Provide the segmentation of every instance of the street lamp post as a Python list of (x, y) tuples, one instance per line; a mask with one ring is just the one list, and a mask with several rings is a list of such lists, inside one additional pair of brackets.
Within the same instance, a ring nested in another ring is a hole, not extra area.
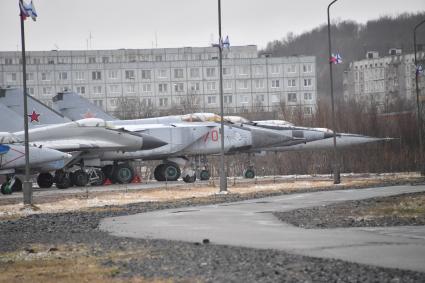
[(333, 62), (330, 59), (332, 55), (331, 39), (330, 24), (330, 13), (329, 13), (331, 5), (332, 5), (338, 0), (334, 0), (328, 5), (327, 12), (327, 17), (328, 39), (329, 55), (330, 79), (330, 91), (331, 95), (332, 113), (332, 123), (334, 151), (333, 166), (334, 184), (338, 184), (341, 182), (340, 177), (340, 171), (338, 158), (338, 154), (336, 142), (336, 132), (335, 109), (334, 103), (333, 84), (333, 75), (332, 66)]
[(223, 89), (223, 85), (222, 62), (222, 47), (223, 49), (222, 43), (221, 20), (221, 0), (218, 0), (218, 21), (219, 41), (218, 45), (219, 53), (219, 73), (220, 103), (220, 114), (221, 118), (220, 131), (221, 142), (220, 159), (220, 192), (227, 192), (227, 179), (225, 170), (224, 153), (224, 124)]
[(417, 109), (417, 117), (419, 145), (419, 169), (422, 176), (425, 176), (425, 166), (423, 158), (423, 150), (422, 123), (423, 123), (422, 118), (422, 114), (421, 103), (419, 98), (420, 94), (419, 93), (419, 89), (418, 78), (419, 74), (417, 58), (417, 52), (416, 35), (416, 31), (419, 26), (425, 23), (425, 20), (423, 20), (414, 27), (413, 37), (414, 41), (414, 52), (415, 74), (416, 91)]

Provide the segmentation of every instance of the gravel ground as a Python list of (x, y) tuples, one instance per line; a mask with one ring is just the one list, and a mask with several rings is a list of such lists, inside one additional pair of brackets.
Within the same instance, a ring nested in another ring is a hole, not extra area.
[[(116, 277), (124, 279), (135, 278), (189, 282), (197, 281), (214, 282), (292, 282), (296, 281), (313, 282), (423, 282), (425, 274), (417, 272), (368, 266), (337, 260), (314, 258), (288, 254), (280, 251), (242, 248), (200, 243), (195, 244), (160, 240), (151, 240), (119, 238), (98, 230), (99, 221), (105, 217), (133, 214), (155, 210), (236, 201), (251, 198), (268, 196), (265, 193), (240, 196), (235, 194), (211, 196), (213, 197), (186, 199), (173, 202), (153, 202), (134, 204), (123, 206), (92, 209), (88, 211), (57, 214), (40, 214), (14, 220), (0, 221), (0, 259), (4, 253), (25, 250), (36, 244), (51, 246), (82, 244), (88, 248), (91, 255), (96, 256), (104, 266), (117, 268)], [(121, 256), (105, 259), (105, 254), (121, 253)]]
[[(415, 193), (396, 196), (375, 198), (361, 200), (342, 202), (326, 206), (315, 207), (282, 212), (275, 212), (274, 215), (283, 221), (299, 227), (307, 228), (332, 228), (355, 227), (377, 227), (396, 226), (419, 225), (425, 225), (425, 210), (424, 205), (425, 193)], [(416, 213), (409, 207), (404, 208), (399, 205), (416, 199), (421, 199), (420, 203)], [(397, 208), (398, 213), (391, 213)]]

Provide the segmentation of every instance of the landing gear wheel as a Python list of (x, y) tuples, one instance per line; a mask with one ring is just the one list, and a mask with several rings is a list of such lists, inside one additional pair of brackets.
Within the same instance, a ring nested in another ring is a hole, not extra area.
[(80, 169), (72, 173), (71, 178), (72, 183), (76, 186), (81, 187), (83, 187), (87, 185), (89, 181), (89, 177), (87, 173), (84, 170)]
[(70, 177), (69, 174), (60, 170), (58, 171), (56, 171), (55, 175), (54, 180), (58, 189), (66, 189), (72, 186), (72, 182)]
[(133, 180), (134, 176), (134, 171), (132, 167), (128, 164), (119, 164), (114, 168), (112, 176), (113, 176), (113, 180), (120, 184), (127, 184), (131, 182)]
[(163, 169), (163, 176), (164, 176), (166, 181), (177, 181), (181, 174), (181, 171), (178, 165), (169, 163), (168, 164), (164, 164)]
[(163, 168), (165, 164), (161, 164), (157, 166), (156, 167), (154, 170), (154, 176), (155, 180), (160, 181), (165, 181), (165, 178), (163, 174)]
[(11, 193), (13, 192), (12, 189), (8, 186), (8, 182), (4, 183), (1, 186), (1, 193), (5, 195), (13, 194)]
[(194, 183), (196, 180), (196, 174), (195, 174), (191, 176), (189, 175), (185, 175), (187, 176), (183, 177), (183, 181), (187, 183)]
[(208, 170), (202, 170), (200, 173), (200, 180), (209, 180), (210, 178), (210, 174)]
[(246, 169), (244, 172), (244, 177), (248, 179), (253, 179), (255, 177), (255, 173), (253, 169)]
[(21, 192), (22, 190), (22, 183), (20, 179), (15, 177), (15, 181), (12, 186), (12, 191), (15, 192)]
[(91, 183), (92, 186), (102, 186), (106, 179), (105, 175), (101, 169), (95, 169), (94, 171), (93, 178), (96, 178)]
[(40, 173), (37, 178), (37, 183), (40, 189), (41, 188), (49, 188), (53, 185), (54, 181), (54, 177), (49, 173)]

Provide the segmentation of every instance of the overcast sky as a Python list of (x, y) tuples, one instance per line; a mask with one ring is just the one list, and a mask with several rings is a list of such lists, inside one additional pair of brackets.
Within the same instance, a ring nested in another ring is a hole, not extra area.
[[(217, 0), (105, 0), (101, 1), (87, 0), (33, 0), (39, 16), (37, 22), (25, 21), (27, 50), (50, 50), (54, 49), (67, 50), (87, 49), (88, 35), (92, 33), (91, 49), (147, 48), (158, 47), (209, 46), (213, 37), (218, 39)], [(222, 26), (223, 36), (228, 34), (232, 45), (241, 45), (254, 44), (262, 48), (270, 41), (283, 38), (289, 31), (298, 34), (326, 23), (326, 8), (331, 0), (222, 0)], [(363, 23), (370, 19), (375, 19), (383, 15), (396, 15), (406, 12), (417, 12), (425, 10), (425, 0), (341, 0), (332, 5), (331, 18), (342, 20), (350, 19)], [(18, 14), (18, 0), (0, 0), (0, 51), (15, 51), (20, 48), (20, 26)]]

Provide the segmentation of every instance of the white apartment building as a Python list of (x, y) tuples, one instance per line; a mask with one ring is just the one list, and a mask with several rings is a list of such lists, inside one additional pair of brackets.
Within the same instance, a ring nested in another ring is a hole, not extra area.
[[(55, 93), (73, 89), (109, 112), (116, 110), (121, 97), (164, 112), (180, 108), (190, 99), (195, 111), (218, 112), (219, 106), (219, 84), (218, 51), (216, 47), (185, 47), (183, 48), (99, 50), (75, 51), (27, 51), (27, 86), (29, 94), (49, 104)], [(232, 47), (223, 51), (223, 79), (224, 107), (226, 113), (233, 113), (251, 111), (272, 111), (283, 102), (288, 106), (301, 106), (306, 116), (314, 113), (317, 103), (316, 65), (314, 56), (275, 57), (258, 57), (257, 47), (253, 45)], [(0, 86), (22, 86), (21, 52), (0, 52)]]
[[(344, 87), (344, 98), (359, 101), (374, 103), (380, 112), (386, 112), (391, 104), (397, 103), (400, 99), (412, 102), (416, 102), (416, 88), (415, 75), (414, 54), (402, 54), (402, 49), (389, 49), (389, 56), (379, 57), (378, 52), (374, 51), (367, 52), (366, 59), (350, 63), (348, 70), (345, 71), (343, 83)], [(420, 50), (417, 54), (417, 61), (423, 65), (425, 59), (425, 52)], [(422, 74), (419, 78), (419, 88), (424, 96), (425, 80)]]

